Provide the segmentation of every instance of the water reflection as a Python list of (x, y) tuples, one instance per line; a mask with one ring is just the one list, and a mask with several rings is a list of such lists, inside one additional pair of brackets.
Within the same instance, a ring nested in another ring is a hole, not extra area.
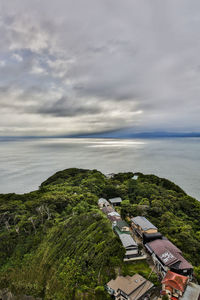
[(132, 171), (140, 171), (144, 173), (153, 173), (159, 176), (168, 178), (178, 184), (190, 194), (198, 198), (200, 194), (199, 180), (200, 174), (200, 139), (166, 139), (128, 140), (106, 139), (38, 139), (33, 140), (25, 140), (4, 142), (0, 142), (0, 193), (16, 192), (21, 193), (37, 189), (40, 183), (57, 171), (70, 167), (74, 167), (92, 169), (97, 169), (105, 173)]

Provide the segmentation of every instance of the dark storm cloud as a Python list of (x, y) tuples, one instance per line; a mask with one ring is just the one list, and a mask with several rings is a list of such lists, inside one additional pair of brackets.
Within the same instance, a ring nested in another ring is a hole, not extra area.
[(195, 0), (168, 0), (164, 1), (132, 0), (87, 0), (63, 1), (0, 0), (0, 110), (1, 116), (0, 121), (1, 133), (27, 134), (64, 133), (91, 131), (104, 131), (111, 129), (131, 127), (135, 130), (200, 130), (199, 120), (200, 108), (199, 98), (200, 94), (200, 61), (199, 57), (200, 47), (199, 33), (200, 23), (200, 2)]
[(102, 111), (100, 107), (96, 106), (97, 107), (91, 107), (93, 106), (87, 104), (85, 105), (76, 104), (75, 102), (63, 97), (50, 105), (44, 105), (37, 110), (36, 112), (43, 115), (50, 115), (58, 117), (69, 117), (92, 114), (96, 114), (101, 112)]

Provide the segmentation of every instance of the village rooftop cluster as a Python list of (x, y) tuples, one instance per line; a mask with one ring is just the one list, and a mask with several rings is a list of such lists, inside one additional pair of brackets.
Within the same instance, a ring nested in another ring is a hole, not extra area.
[[(106, 214), (112, 225), (113, 230), (119, 238), (125, 250), (125, 254), (124, 261), (127, 262), (135, 261), (147, 258), (147, 255), (151, 257), (153, 263), (156, 271), (161, 279), (162, 286), (161, 297), (167, 295), (168, 299), (177, 300), (200, 300), (200, 286), (192, 282), (193, 278), (193, 267), (182, 255), (182, 251), (176, 247), (173, 243), (163, 236), (153, 224), (143, 216), (138, 216), (130, 218), (131, 226), (121, 218), (120, 214), (115, 209), (115, 207), (120, 206), (122, 201), (123, 200), (119, 197), (107, 200), (101, 197), (98, 201), (98, 205), (102, 212)], [(145, 300), (150, 298), (154, 285), (139, 274), (135, 274), (134, 276), (130, 277), (117, 276), (117, 278), (110, 281), (106, 284), (106, 289), (110, 295), (114, 296), (116, 300)], [(136, 237), (140, 239), (143, 245), (142, 250), (136, 241)]]

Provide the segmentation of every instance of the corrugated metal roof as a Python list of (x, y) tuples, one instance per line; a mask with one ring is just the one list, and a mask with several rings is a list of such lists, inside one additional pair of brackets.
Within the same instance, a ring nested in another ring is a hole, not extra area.
[(119, 237), (122, 243), (125, 248), (132, 246), (138, 247), (136, 246), (138, 246), (137, 244), (130, 235), (125, 234), (121, 234)]
[(157, 229), (157, 227), (156, 227), (148, 220), (144, 217), (142, 216), (138, 216), (131, 219), (131, 221), (135, 224), (139, 226), (144, 230), (153, 229)]
[(119, 197), (115, 197), (117, 198), (113, 198), (109, 199), (109, 202), (112, 203), (121, 203), (122, 201), (123, 200)]
[(198, 300), (200, 295), (200, 286), (191, 282), (187, 285), (187, 287), (182, 298), (180, 299), (183, 300)]

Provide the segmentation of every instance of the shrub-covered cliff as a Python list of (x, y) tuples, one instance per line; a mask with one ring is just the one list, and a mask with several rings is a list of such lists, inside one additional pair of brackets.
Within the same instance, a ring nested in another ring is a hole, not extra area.
[(74, 169), (65, 170), (57, 173), (42, 183), (38, 191), (22, 195), (10, 194), (0, 195), (0, 289), (7, 288), (17, 295), (22, 294), (32, 295), (44, 299), (104, 299), (109, 298), (104, 291), (103, 287), (106, 282), (115, 276), (116, 269), (121, 265), (124, 252), (119, 240), (114, 234), (110, 223), (98, 208), (97, 201), (99, 197), (111, 198), (119, 195), (123, 200), (121, 210), (122, 217), (140, 215), (144, 215), (156, 225), (160, 231), (182, 250), (186, 258), (195, 266), (196, 275), (200, 277), (200, 202), (186, 195), (182, 189), (168, 180), (151, 175), (139, 174), (138, 180), (132, 180), (133, 173), (120, 173), (108, 178), (96, 170)]

